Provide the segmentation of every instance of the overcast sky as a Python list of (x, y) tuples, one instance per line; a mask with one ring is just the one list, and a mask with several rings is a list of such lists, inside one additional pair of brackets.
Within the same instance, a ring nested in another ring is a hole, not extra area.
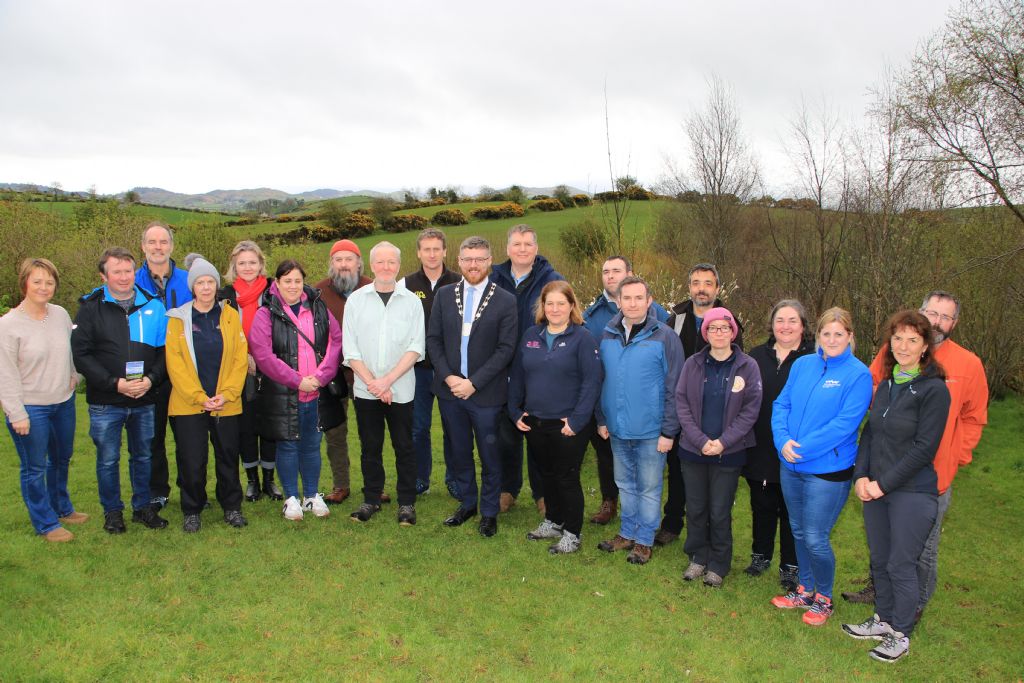
[(96, 186), (100, 193), (116, 193), (140, 185), (191, 193), (266, 186), (293, 192), (319, 188), (392, 190), (453, 184), (464, 188), (568, 184), (593, 192), (609, 186), (604, 113), (606, 84), (615, 175), (631, 174), (648, 186), (665, 173), (665, 159), (686, 160), (682, 120), (706, 98), (708, 75), (716, 73), (733, 88), (747, 135), (762, 161), (769, 189), (781, 196), (791, 181), (781, 139), (800, 98), (827, 99), (849, 120), (858, 121), (886, 65), (904, 65), (919, 41), (943, 24), (950, 0), (865, 0), (861, 2), (763, 2), (667, 0), (660, 2), (372, 2), (76, 0), (0, 0), (0, 182), (62, 183), (66, 190)]

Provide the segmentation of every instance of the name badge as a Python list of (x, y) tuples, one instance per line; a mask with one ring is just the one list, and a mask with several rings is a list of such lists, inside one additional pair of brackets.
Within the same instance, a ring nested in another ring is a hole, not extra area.
[(125, 379), (132, 380), (141, 379), (144, 374), (144, 361), (126, 361), (125, 372), (126, 372)]
[(471, 328), (473, 323), (463, 323), (462, 328), (462, 336), (470, 336)]

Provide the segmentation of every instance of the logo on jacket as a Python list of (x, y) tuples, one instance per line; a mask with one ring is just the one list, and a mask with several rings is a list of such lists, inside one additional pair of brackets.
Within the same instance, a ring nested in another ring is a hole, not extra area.
[(418, 297), (422, 299), (426, 299), (426, 295), (425, 292), (416, 290), (418, 291), (414, 291), (414, 294)]
[(737, 393), (742, 391), (745, 387), (745, 382), (743, 377), (737, 375), (734, 379), (734, 383), (732, 389), (732, 393)]
[(823, 383), (822, 388), (825, 389), (840, 387), (842, 383), (838, 380), (832, 379), (828, 379)]
[(540, 347), (540, 342), (538, 341), (527, 341), (526, 346), (528, 348), (534, 348), (539, 349)]

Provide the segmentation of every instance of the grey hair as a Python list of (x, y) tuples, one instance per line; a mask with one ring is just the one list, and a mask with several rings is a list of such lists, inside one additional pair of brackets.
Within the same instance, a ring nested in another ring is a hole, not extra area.
[(173, 248), (174, 242), (174, 233), (168, 224), (162, 221), (154, 220), (147, 223), (141, 235), (140, 243), (145, 243), (146, 236), (151, 228), (159, 227), (165, 230), (168, 234), (170, 243)]
[(930, 299), (934, 298), (951, 301), (954, 303), (955, 307), (954, 319), (958, 319), (959, 317), (961, 305), (959, 299), (953, 294), (947, 291), (941, 290), (933, 290), (925, 296), (921, 306), (921, 310), (925, 309)]
[(396, 253), (399, 261), (401, 261), (401, 250), (395, 245), (385, 240), (378, 243), (371, 247), (369, 254), (369, 258), (372, 264), (372, 262), (376, 251), (380, 248), (392, 248)]
[(802, 340), (809, 341), (815, 336), (809, 323), (805, 307), (798, 299), (782, 299), (775, 304), (768, 319), (768, 329), (769, 335), (773, 336), (773, 323), (776, 316), (781, 309), (787, 307), (793, 308), (797, 313), (803, 327)]
[(721, 279), (716, 266), (710, 263), (698, 263), (691, 268), (688, 274), (688, 280), (692, 277), (695, 272), (702, 271), (709, 271), (713, 273), (716, 281), (716, 286), (721, 286)]

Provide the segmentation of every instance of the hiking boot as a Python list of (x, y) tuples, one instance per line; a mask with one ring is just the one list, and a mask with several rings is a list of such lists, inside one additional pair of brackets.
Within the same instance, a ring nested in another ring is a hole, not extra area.
[(304, 516), (302, 507), (298, 500), (295, 496), (290, 496), (284, 503), (282, 511), (283, 516), (288, 520), (293, 521), (302, 521)]
[(788, 592), (792, 592), (796, 591), (799, 584), (799, 569), (797, 565), (787, 564), (781, 564), (779, 570), (780, 581), (782, 588)]
[(262, 494), (260, 489), (259, 470), (259, 465), (245, 469), (247, 480), (245, 492), (245, 499), (250, 502), (256, 502), (261, 498)]
[(873, 579), (869, 577), (864, 588), (859, 591), (842, 592), (841, 594), (844, 600), (854, 603), (875, 605), (875, 591)]
[(54, 543), (67, 542), (73, 540), (74, 536), (71, 532), (62, 527), (58, 527), (42, 535), (44, 539)]
[(69, 514), (59, 519), (60, 522), (66, 524), (82, 524), (88, 521), (90, 516), (84, 512), (74, 511)]
[(417, 479), (415, 483), (415, 492), (417, 496), (427, 493), (430, 489), (430, 485), (429, 481)]
[(616, 515), (617, 509), (617, 500), (613, 499), (604, 499), (599, 509), (590, 519), (591, 523), (602, 525), (609, 523)]
[(168, 504), (169, 497), (163, 496), (156, 496), (151, 499), (149, 503), (151, 506), (155, 506), (156, 511), (158, 512), (164, 508)]
[(526, 534), (528, 540), (559, 539), (563, 534), (563, 527), (555, 524), (548, 519), (544, 519), (538, 527)]
[(766, 558), (763, 554), (757, 553), (753, 553), (751, 556), (751, 561), (747, 568), (745, 568), (744, 572), (751, 577), (756, 577), (761, 575), (769, 569), (771, 563), (770, 558)]
[(182, 528), (184, 533), (195, 533), (199, 531), (201, 527), (201, 519), (199, 514), (187, 514), (184, 515)]
[(248, 522), (239, 510), (229, 510), (224, 512), (224, 521), (229, 525), (235, 528), (241, 528), (247, 526)]
[(350, 489), (346, 488), (334, 487), (331, 492), (323, 497), (324, 502), (331, 505), (343, 503), (350, 495)]
[(686, 569), (683, 573), (682, 578), (686, 581), (692, 581), (702, 577), (704, 575), (706, 567), (705, 566), (691, 561)]
[(703, 577), (703, 582), (706, 587), (719, 588), (722, 586), (724, 580), (722, 576), (713, 571), (707, 571)]
[(121, 534), (126, 532), (126, 527), (123, 516), (122, 510), (114, 510), (105, 513), (103, 529), (111, 534)]
[(318, 492), (313, 497), (303, 498), (303, 511), (312, 513), (319, 518), (329, 517), (330, 511), (325, 502), (322, 495)]
[(774, 606), (781, 609), (791, 609), (795, 608), (808, 609), (814, 604), (814, 596), (811, 592), (807, 592), (802, 585), (796, 588), (796, 590), (788, 592), (787, 594), (773, 597), (770, 602)]
[(649, 562), (652, 554), (652, 548), (651, 546), (635, 543), (631, 551), (627, 556), (626, 561), (631, 564), (643, 565)]
[(515, 505), (516, 499), (510, 492), (502, 492), (499, 501), (499, 511), (503, 513), (508, 511)]
[(158, 509), (153, 503), (133, 511), (132, 520), (134, 522), (140, 523), (150, 529), (162, 529), (168, 527), (168, 521), (158, 515)]
[(412, 526), (416, 524), (416, 515), (414, 505), (400, 505), (398, 508), (397, 519), (400, 526)]
[(380, 506), (364, 502), (355, 511), (350, 514), (350, 519), (360, 522), (366, 522), (370, 520), (374, 514), (380, 510)]
[(805, 623), (811, 626), (821, 626), (826, 623), (833, 612), (833, 605), (831, 599), (820, 594), (816, 594), (812, 605), (808, 611), (804, 613), (802, 618)]
[(274, 469), (270, 468), (261, 467), (263, 474), (263, 483), (262, 492), (272, 500), (283, 500), (284, 496), (283, 492), (274, 480)]
[(871, 658), (884, 663), (894, 663), (909, 652), (909, 638), (901, 632), (891, 630), (882, 637), (882, 643), (871, 650), (868, 653)]
[(561, 554), (567, 554), (577, 552), (581, 546), (581, 542), (580, 537), (568, 531), (563, 531), (558, 542), (553, 544), (548, 548), (548, 552), (554, 555)]
[(600, 550), (611, 553), (621, 550), (631, 550), (634, 546), (634, 541), (625, 538), (618, 534), (611, 539), (600, 542), (597, 547)]
[(861, 640), (867, 639), (882, 640), (885, 635), (892, 632), (892, 628), (888, 623), (881, 621), (877, 613), (876, 613), (860, 624), (842, 624), (842, 630), (853, 638)]
[(672, 532), (661, 528), (656, 533), (654, 539), (654, 546), (666, 546), (679, 539), (680, 535), (679, 533)]

